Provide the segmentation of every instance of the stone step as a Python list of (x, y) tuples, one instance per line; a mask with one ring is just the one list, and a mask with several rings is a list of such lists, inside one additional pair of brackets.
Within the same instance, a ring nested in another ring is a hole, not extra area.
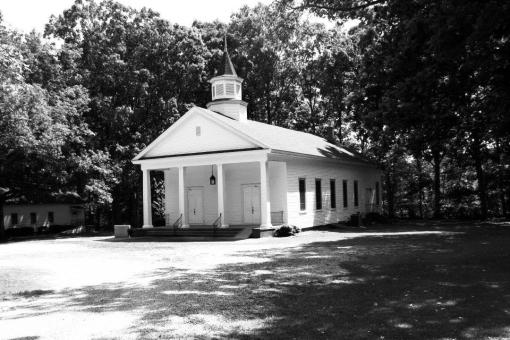
[(218, 238), (227, 239), (239, 239), (248, 238), (251, 234), (251, 227), (241, 228), (238, 227), (234, 228), (223, 228), (214, 230), (212, 227), (195, 227), (187, 229), (176, 229), (170, 228), (156, 227), (154, 228), (137, 228), (130, 230), (131, 237), (161, 237), (181, 239), (186, 238), (209, 238), (214, 239)]

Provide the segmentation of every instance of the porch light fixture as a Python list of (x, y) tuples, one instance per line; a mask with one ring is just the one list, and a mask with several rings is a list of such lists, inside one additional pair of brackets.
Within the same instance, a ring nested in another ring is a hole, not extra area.
[(215, 185), (216, 183), (216, 179), (213, 172), (213, 164), (211, 167), (210, 185)]

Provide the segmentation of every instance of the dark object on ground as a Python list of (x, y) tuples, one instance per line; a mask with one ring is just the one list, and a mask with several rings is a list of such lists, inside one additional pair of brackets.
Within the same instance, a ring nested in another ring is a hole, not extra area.
[(67, 230), (66, 230), (58, 234), (65, 236), (72, 236), (87, 235), (91, 235), (98, 234), (98, 232), (89, 226), (80, 226), (75, 228)]
[(166, 223), (164, 218), (155, 218), (153, 222), (153, 226), (156, 227), (164, 227)]
[(281, 226), (275, 230), (274, 235), (276, 237), (285, 237), (292, 236), (300, 232), (300, 230), (297, 226), (289, 225), (283, 225)]
[(54, 292), (53, 290), (46, 290), (36, 289), (38, 290), (27, 291), (23, 291), (15, 294), (18, 296), (25, 297), (23, 298), (38, 297), (42, 295), (55, 293)]
[(37, 234), (57, 234), (70, 229), (76, 228), (76, 226), (68, 225), (51, 225), (49, 226), (42, 226), (37, 228)]
[(360, 227), (362, 222), (360, 213), (355, 213), (357, 214), (352, 214), (349, 219), (346, 223), (347, 227), (348, 226)]
[(383, 215), (379, 213), (375, 212), (370, 212), (369, 214), (368, 212), (363, 220), (364, 225), (365, 224), (369, 224), (386, 223), (388, 222), (388, 219)]
[(5, 237), (8, 238), (15, 237), (30, 236), (34, 234), (34, 228), (30, 227), (16, 227), (12, 228), (9, 228), (5, 230)]

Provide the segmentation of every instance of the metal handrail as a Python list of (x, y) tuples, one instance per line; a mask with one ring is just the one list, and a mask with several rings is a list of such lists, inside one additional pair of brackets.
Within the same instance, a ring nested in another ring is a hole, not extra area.
[(220, 213), (219, 217), (214, 221), (212, 225), (213, 227), (213, 233), (215, 237), (216, 235), (216, 231), (218, 227), (222, 225), (222, 213)]
[(179, 217), (173, 224), (174, 233), (176, 233), (176, 230), (180, 228), (182, 228), (182, 223), (183, 215), (182, 213)]

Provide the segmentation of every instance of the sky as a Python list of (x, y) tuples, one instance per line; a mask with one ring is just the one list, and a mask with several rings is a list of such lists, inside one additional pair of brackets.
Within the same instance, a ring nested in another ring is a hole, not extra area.
[[(162, 0), (118, 0), (116, 1), (131, 7), (139, 9), (143, 7), (148, 7), (160, 13), (161, 17), (168, 20), (172, 23), (176, 23), (187, 26), (191, 26), (192, 22), (196, 19), (202, 21), (211, 21), (218, 19), (224, 22), (228, 22), (231, 14), (236, 11), (244, 5), (253, 6), (260, 2), (264, 4), (269, 4), (272, 0)], [(42, 33), (45, 25), (48, 21), (51, 15), (57, 15), (62, 13), (66, 9), (71, 7), (75, 0), (0, 0), (0, 8), (4, 21), (8, 26), (21, 31), (27, 33), (34, 29)]]

